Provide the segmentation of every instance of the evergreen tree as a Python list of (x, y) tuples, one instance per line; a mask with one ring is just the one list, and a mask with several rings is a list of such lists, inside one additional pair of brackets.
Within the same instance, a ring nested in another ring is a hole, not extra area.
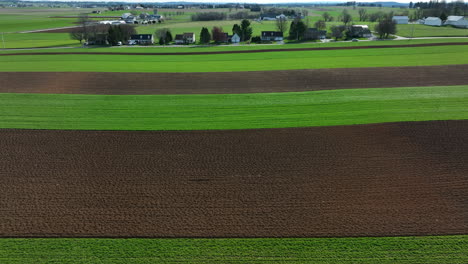
[(252, 29), (250, 21), (246, 19), (245, 19), (241, 21), (241, 41), (247, 41), (251, 39), (253, 30)]
[(208, 44), (210, 42), (211, 38), (211, 36), (208, 29), (205, 27), (203, 27), (200, 33), (200, 43), (203, 44)]
[(305, 33), (307, 29), (307, 27), (305, 23), (299, 18), (292, 21), (289, 32), (289, 39), (298, 41), (302, 39), (303, 39)]

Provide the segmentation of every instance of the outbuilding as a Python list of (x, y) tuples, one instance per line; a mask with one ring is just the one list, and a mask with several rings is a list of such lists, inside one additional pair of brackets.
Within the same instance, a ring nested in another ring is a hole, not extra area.
[(409, 20), (408, 16), (393, 16), (392, 20), (397, 24), (408, 24)]
[(468, 28), (468, 21), (462, 16), (448, 16), (447, 20), (445, 21), (444, 25), (451, 25), (455, 27), (466, 28)]
[(426, 25), (433, 26), (441, 26), (442, 24), (442, 22), (440, 18), (436, 17), (428, 17), (424, 20), (424, 24)]

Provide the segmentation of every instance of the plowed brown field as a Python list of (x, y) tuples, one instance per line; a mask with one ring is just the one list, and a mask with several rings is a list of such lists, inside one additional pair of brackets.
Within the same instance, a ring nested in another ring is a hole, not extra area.
[(237, 93), (284, 92), (326, 90), (356, 88), (403, 87), (418, 86), (459, 85), (468, 84), (468, 65), (405, 67), (367, 68), (327, 69), (270, 71), (245, 72), (241, 73), (243, 77), (239, 78), (239, 73), (234, 72), (212, 73), (105, 73), (83, 72), (0, 72), (0, 92), (21, 93), (56, 93), (79, 94), (214, 94)]
[(308, 128), (248, 130), (171, 132), (0, 130), (0, 236), (6, 237), (276, 237), (371, 236), (450, 234), (468, 234), (468, 121), (439, 121)]

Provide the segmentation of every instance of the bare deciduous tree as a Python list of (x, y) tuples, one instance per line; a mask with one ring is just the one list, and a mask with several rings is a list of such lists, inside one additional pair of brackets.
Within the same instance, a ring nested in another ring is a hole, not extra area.
[(276, 29), (281, 32), (284, 33), (286, 32), (287, 28), (287, 22), (286, 18), (282, 17), (281, 17), (276, 20)]
[(322, 30), (326, 29), (326, 25), (325, 21), (321, 20), (317, 21), (314, 25), (318, 30)]
[(367, 18), (367, 10), (365, 8), (361, 8), (360, 10), (359, 8), (358, 14), (359, 12), (359, 17), (360, 21), (365, 21)]
[(70, 34), (71, 39), (78, 40), (81, 44), (83, 40), (87, 41), (89, 37), (89, 25), (91, 21), (90, 20), (87, 14), (80, 14), (77, 22), (79, 26), (78, 27), (73, 29), (73, 30)]

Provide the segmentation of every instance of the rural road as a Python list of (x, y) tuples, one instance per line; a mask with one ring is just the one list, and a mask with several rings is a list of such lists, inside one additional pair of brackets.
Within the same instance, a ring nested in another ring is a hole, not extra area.
[(204, 55), (227, 54), (256, 53), (283, 52), (313, 51), (330, 50), (340, 50), (363, 49), (375, 49), (398, 48), (430, 47), (433, 46), (455, 46), (468, 45), (468, 42), (451, 42), (449, 43), (436, 43), (416, 44), (386, 45), (364, 46), (329, 47), (303, 48), (294, 48), (290, 49), (286, 48), (264, 49), (254, 50), (242, 50), (220, 51), (192, 52), (147, 52), (143, 53), (123, 52), (56, 52), (50, 52), (12, 53), (1, 53), (0, 56), (40, 55), (74, 55), (72, 54), (80, 55), (85, 54), (90, 55), (156, 55), (160, 56), (175, 55)]
[[(118, 46), (108, 47), (113, 49), (126, 48), (146, 48), (150, 49), (157, 48), (155, 49), (162, 48), (185, 48), (208, 47), (218, 47), (215, 45), (210, 46), (204, 45), (189, 45), (191, 46), (183, 45), (172, 45), (170, 46)], [(360, 42), (386, 41), (411, 40), (436, 39), (468, 39), (468, 37), (428, 37), (408, 38), (397, 36), (397, 39), (389, 40), (360, 40)], [(78, 49), (87, 48), (82, 46), (78, 47), (68, 47), (65, 46), (61, 47), (43, 47), (21, 48), (14, 48), (0, 49), (0, 51), (28, 50), (37, 50), (52, 49), (56, 49), (73, 48)], [(281, 46), (288, 45), (290, 44), (255, 44), (255, 46)], [(249, 44), (241, 44), (237, 45), (233, 45), (230, 47), (249, 46), (254, 46)], [(20, 32), (21, 33), (25, 33), (42, 32), (42, 30), (36, 30), (38, 31)], [(331, 43), (329, 42), (322, 42), (318, 43), (313, 43), (319, 45), (326, 43)], [(350, 41), (337, 41), (333, 43), (350, 42)], [(312, 44), (311, 42), (299, 43), (302, 44)], [(68, 28), (73, 28), (72, 26)]]

